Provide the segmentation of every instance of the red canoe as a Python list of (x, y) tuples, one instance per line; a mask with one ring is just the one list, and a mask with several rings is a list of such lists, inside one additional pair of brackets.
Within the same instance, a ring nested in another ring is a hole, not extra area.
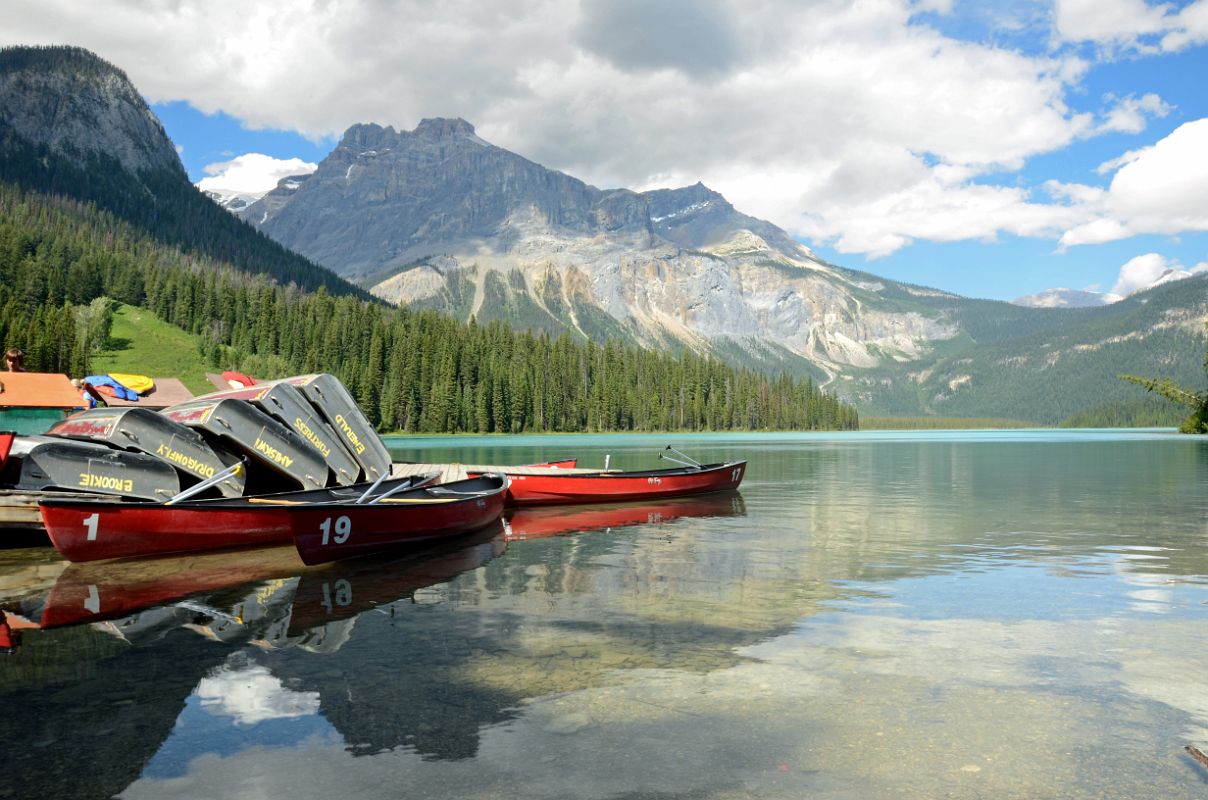
[(497, 520), (501, 515), (508, 481), (501, 475), (483, 475), (476, 478), (404, 491), (370, 504), (350, 505), (312, 505), (287, 507), (285, 511), (296, 548), (304, 563), (313, 565), (475, 531)]
[[(290, 510), (300, 507), (319, 507), (353, 504), (372, 484), (365, 484), (251, 497), (177, 502), (173, 504), (90, 499), (44, 498), (39, 501), (41, 516), (53, 545), (64, 558), (76, 562), (270, 544), (289, 541), (291, 537)], [(419, 486), (435, 479), (436, 475), (421, 475), (382, 481), (374, 491), (378, 495)]]
[(736, 489), (744, 478), (746, 460), (716, 464), (636, 472), (566, 470), (562, 471), (524, 468), (504, 468), (510, 481), (507, 497), (508, 505), (566, 504), (657, 499)]

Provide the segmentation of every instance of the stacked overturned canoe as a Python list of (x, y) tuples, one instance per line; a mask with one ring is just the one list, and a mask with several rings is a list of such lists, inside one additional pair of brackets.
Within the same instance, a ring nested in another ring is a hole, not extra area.
[[(197, 432), (155, 411), (133, 407), (99, 408), (81, 412), (55, 424), (49, 431), (51, 435), (81, 443), (104, 444), (117, 451), (129, 451), (154, 460), (181, 473), (180, 477), (185, 483), (205, 481), (238, 462), (239, 458), (228, 449), (207, 441)], [(226, 497), (242, 497), (245, 489), (245, 472), (239, 471), (214, 484), (215, 491)], [(179, 485), (164, 496), (157, 494), (118, 492), (113, 493), (143, 498), (167, 500), (179, 492)]]
[(299, 376), (262, 385), (201, 396), (159, 412), (136, 407), (102, 408), (81, 412), (53, 425), (45, 437), (18, 437), (0, 475), (0, 485), (28, 491), (70, 491), (163, 501), (244, 459), (247, 469), (210, 487), (209, 495), (231, 497), (354, 484), (390, 476), (389, 453), (342, 384), (329, 374)]

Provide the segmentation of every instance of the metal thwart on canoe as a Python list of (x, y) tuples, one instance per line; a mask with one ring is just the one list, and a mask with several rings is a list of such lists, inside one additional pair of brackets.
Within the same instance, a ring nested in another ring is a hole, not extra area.
[(300, 389), (304, 395), (322, 414), (327, 421), (348, 446), (350, 451), (363, 468), (366, 480), (375, 480), (391, 471), (391, 458), (383, 442), (342, 383), (331, 374), (314, 374), (286, 378), (286, 382)]
[[(143, 453), (166, 463), (188, 476), (201, 481), (209, 480), (231, 465), (238, 463), (239, 459), (228, 451), (210, 444), (197, 432), (149, 409), (137, 408), (98, 408), (77, 413), (51, 426), (48, 435), (105, 444), (121, 449)], [(244, 472), (230, 474), (212, 485), (225, 497), (237, 497), (243, 495), (245, 484)]]
[(336, 432), (327, 422), (321, 412), (310, 402), (297, 387), (284, 380), (242, 388), (210, 393), (194, 400), (201, 401), (216, 399), (238, 399), (247, 401), (292, 429), (325, 459), (333, 474), (335, 483), (348, 486), (359, 481), (362, 468)]
[(162, 461), (144, 454), (113, 449), (102, 444), (43, 436), (22, 436), (14, 441), (4, 468), (3, 483), (21, 489), (35, 490), (58, 489), (164, 501), (180, 492), (180, 479), (176, 470)]
[(253, 463), (306, 488), (322, 488), (327, 485), (328, 469), (320, 454), (293, 431), (277, 420), (262, 412), (246, 401), (234, 399), (215, 399), (206, 401), (192, 401), (165, 409), (162, 413), (172, 420), (221, 440), (223, 444), (250, 458)]

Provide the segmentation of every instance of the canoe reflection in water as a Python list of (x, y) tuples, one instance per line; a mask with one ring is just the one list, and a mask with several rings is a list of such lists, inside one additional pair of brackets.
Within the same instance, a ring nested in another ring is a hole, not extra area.
[(375, 607), (411, 597), (418, 590), (446, 582), (460, 574), (477, 568), (502, 555), (507, 545), (502, 524), (497, 521), (486, 528), (457, 540), (457, 545), (416, 550), (387, 560), (369, 557), (336, 562), (324, 569), (308, 571), (302, 574), (295, 591), (288, 633), (292, 636), (332, 621), (349, 618)]
[(194, 595), (201, 595), (222, 589), (271, 579), (296, 576), (304, 568), (294, 548), (288, 544), (276, 547), (133, 559), (101, 563), (91, 562), (69, 564), (48, 593), (41, 619), (41, 627), (46, 628), (116, 619), (150, 607)]
[[(276, 636), (295, 636), (310, 627), (349, 617), (369, 608), (410, 596), (415, 590), (446, 581), (465, 571), (474, 569), (501, 555), (508, 542), (693, 518), (740, 516), (746, 512), (742, 497), (737, 491), (643, 503), (525, 508), (512, 510), (505, 521), (443, 545), (409, 550), (392, 558), (366, 557), (309, 569), (303, 565), (294, 548), (287, 546), (67, 565), (49, 591), (40, 618), (41, 629), (114, 620), (157, 606), (167, 606), (140, 620), (123, 620), (111, 628), (129, 635), (186, 623), (208, 636), (222, 639), (265, 615), (266, 606), (283, 606), (277, 613), (285, 627)], [(192, 621), (199, 618), (211, 620), (200, 624)]]
[(182, 624), (210, 638), (227, 640), (251, 637), (252, 624), (272, 617), (272, 624), (255, 634), (280, 640), (331, 619), (344, 618), (376, 605), (404, 598), (418, 589), (451, 579), (461, 572), (479, 567), (502, 553), (507, 544), (498, 522), (478, 532), (441, 545), (411, 550), (391, 558), (352, 559), (325, 567), (306, 569), (292, 546), (69, 565), (50, 589), (41, 612), (41, 629), (111, 621), (110, 630), (124, 638), (146, 635), (147, 630)]
[(580, 532), (603, 531), (627, 526), (664, 523), (680, 518), (697, 518), (743, 516), (746, 512), (742, 496), (737, 490), (703, 495), (667, 499), (651, 502), (637, 502), (567, 506), (532, 506), (513, 509), (505, 514), (505, 528), (509, 540), (532, 539), (568, 535)]

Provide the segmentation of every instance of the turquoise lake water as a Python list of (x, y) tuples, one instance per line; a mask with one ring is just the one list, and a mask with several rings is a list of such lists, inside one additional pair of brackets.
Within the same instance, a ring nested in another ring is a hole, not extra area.
[[(46, 549), (0, 550), (0, 607), (26, 626), (0, 663), (0, 798), (623, 798), (1199, 798), (1208, 796), (1208, 773), (1182, 751), (1187, 744), (1208, 752), (1208, 440), (1161, 431), (1013, 431), (390, 438), (397, 460), (516, 464), (576, 455), (583, 466), (653, 469), (667, 443), (702, 461), (750, 461), (740, 492), (658, 503), (520, 511), (500, 526), (438, 549), (305, 571), (287, 548), (114, 565), (65, 565)], [(76, 615), (79, 624), (38, 630), (49, 613)], [(140, 594), (160, 600), (138, 611), (122, 607)]]

